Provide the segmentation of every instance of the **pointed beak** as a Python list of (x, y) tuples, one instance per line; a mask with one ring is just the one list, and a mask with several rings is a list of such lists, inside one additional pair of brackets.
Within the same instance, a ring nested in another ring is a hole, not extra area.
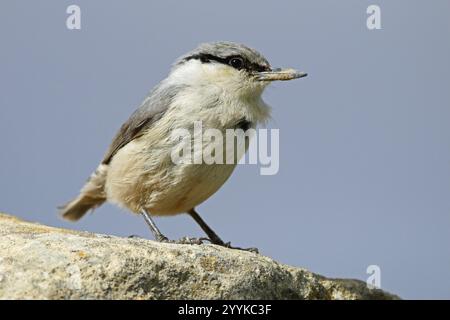
[(276, 68), (278, 69), (273, 69), (270, 71), (258, 72), (256, 75), (256, 79), (259, 81), (277, 81), (275, 80), (284, 81), (291, 80), (304, 77), (307, 76), (307, 73), (298, 71), (293, 69), (286, 69)]

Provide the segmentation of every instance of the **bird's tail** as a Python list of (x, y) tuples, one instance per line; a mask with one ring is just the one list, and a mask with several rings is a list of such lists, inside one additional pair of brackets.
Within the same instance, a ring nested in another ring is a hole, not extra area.
[(90, 177), (76, 198), (62, 206), (58, 208), (60, 213), (63, 218), (72, 221), (77, 221), (87, 213), (87, 211), (92, 210), (101, 205), (106, 201), (106, 195), (104, 189), (107, 172), (107, 165), (101, 164), (97, 169)]

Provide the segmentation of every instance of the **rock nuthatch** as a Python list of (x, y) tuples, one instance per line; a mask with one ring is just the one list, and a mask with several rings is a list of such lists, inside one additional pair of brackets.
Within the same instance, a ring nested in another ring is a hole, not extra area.
[(189, 213), (209, 237), (206, 239), (184, 238), (177, 242), (186, 243), (201, 243), (203, 239), (215, 244), (231, 247), (229, 243), (224, 243), (196, 212), (195, 207), (212, 195), (226, 182), (237, 164), (175, 164), (171, 159), (171, 152), (175, 143), (171, 137), (170, 132), (175, 129), (186, 129), (192, 131), (194, 121), (201, 121), (204, 128), (214, 128), (223, 132), (227, 129), (242, 129), (255, 128), (257, 124), (265, 122), (270, 117), (270, 108), (261, 98), (262, 92), (270, 82), (277, 80), (289, 80), (303, 77), (307, 74), (290, 69), (273, 69), (265, 58), (258, 52), (244, 45), (228, 42), (204, 43), (175, 62), (169, 75), (154, 88), (141, 105), (120, 128), (100, 165), (90, 177), (77, 197), (60, 208), (63, 218), (74, 221), (80, 219), (88, 210), (93, 209), (108, 201), (143, 215), (157, 241), (170, 242), (156, 226), (151, 216), (175, 215), (181, 213)]

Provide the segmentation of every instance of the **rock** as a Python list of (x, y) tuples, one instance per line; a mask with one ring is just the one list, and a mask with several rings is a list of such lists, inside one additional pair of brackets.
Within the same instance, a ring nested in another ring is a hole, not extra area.
[(365, 283), (357, 280), (329, 279), (300, 268), (286, 266), (266, 257), (252, 253), (228, 249), (212, 245), (189, 245), (165, 244), (143, 239), (125, 238), (60, 229), (23, 221), (8, 215), (0, 214), (0, 299), (397, 299), (398, 297), (377, 289), (368, 289)]

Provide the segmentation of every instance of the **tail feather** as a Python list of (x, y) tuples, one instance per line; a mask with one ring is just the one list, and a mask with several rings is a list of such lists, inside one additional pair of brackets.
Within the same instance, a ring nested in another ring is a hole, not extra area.
[(99, 206), (102, 205), (105, 200), (95, 199), (91, 199), (81, 194), (77, 198), (58, 208), (62, 217), (67, 220), (72, 221), (77, 221), (86, 214), (89, 210), (94, 209)]
[(101, 164), (88, 180), (80, 192), (79, 196), (59, 208), (61, 216), (65, 219), (72, 221), (77, 221), (82, 217), (90, 210), (92, 210), (101, 205), (106, 201), (106, 195), (104, 190), (105, 180), (106, 182), (107, 165)]

